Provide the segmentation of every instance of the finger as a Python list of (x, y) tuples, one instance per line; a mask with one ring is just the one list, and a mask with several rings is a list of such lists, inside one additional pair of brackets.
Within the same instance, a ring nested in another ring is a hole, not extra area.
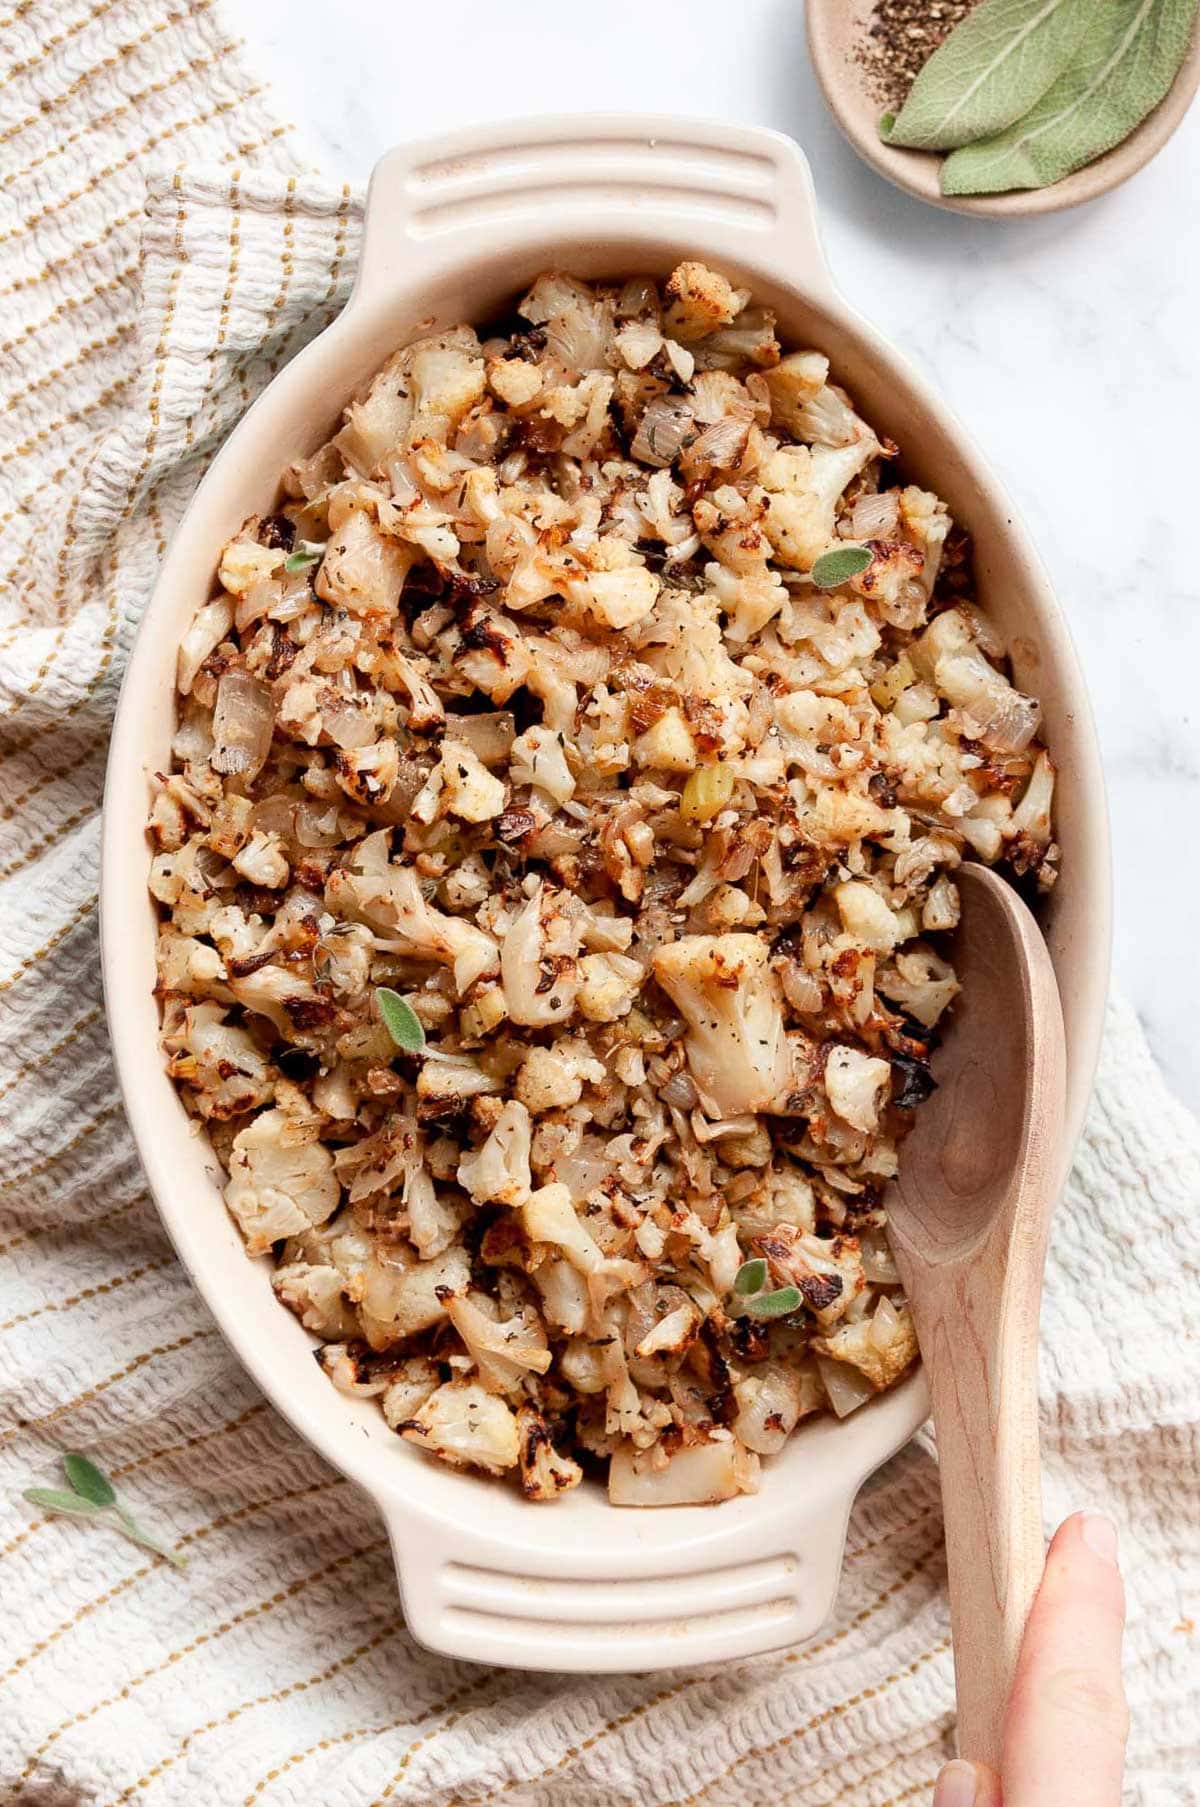
[(1117, 1563), (1116, 1531), (1106, 1518), (1079, 1513), (1062, 1524), (1049, 1549), (1044, 1576), (1030, 1614), (1005, 1727), (1003, 1761), (1004, 1807), (1063, 1807), (1119, 1807), (1128, 1723), (1120, 1664), (1125, 1595)]
[(954, 1760), (942, 1768), (935, 1785), (933, 1807), (1001, 1807), (1002, 1800), (1000, 1780), (993, 1770), (986, 1766), (963, 1760)]

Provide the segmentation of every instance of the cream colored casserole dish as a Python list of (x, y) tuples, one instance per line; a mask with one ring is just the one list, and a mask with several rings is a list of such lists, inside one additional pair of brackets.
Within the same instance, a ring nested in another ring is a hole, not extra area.
[(170, 549), (132, 656), (114, 730), (105, 800), (101, 940), (110, 1026), (127, 1109), (147, 1174), (173, 1242), (231, 1344), (274, 1403), (321, 1453), (371, 1494), (389, 1525), (407, 1623), (425, 1645), (475, 1660), (554, 1670), (646, 1670), (750, 1654), (811, 1636), (832, 1609), (849, 1509), (862, 1480), (906, 1442), (927, 1415), (927, 1393), (920, 1370), (843, 1422), (825, 1416), (802, 1427), (765, 1471), (761, 1491), (714, 1506), (621, 1512), (587, 1484), (546, 1510), (482, 1478), (432, 1464), (394, 1435), (372, 1401), (346, 1399), (305, 1355), (311, 1339), (272, 1294), (269, 1263), (249, 1261), (221, 1198), (222, 1173), (164, 1072), (154, 995), (156, 915), (145, 885), (149, 856), (144, 832), (150, 773), (169, 764), (177, 644), (209, 592), (220, 549), (249, 513), (272, 506), (281, 468), (323, 442), (346, 402), (394, 350), (422, 332), (497, 316), (541, 269), (559, 267), (583, 278), (667, 273), (686, 256), (717, 266), (777, 311), (781, 338), (822, 349), (870, 419), (900, 443), (909, 479), (935, 488), (974, 536), (979, 599), (1010, 645), (1015, 681), (1044, 704), (1044, 737), (1057, 763), (1062, 876), (1046, 908), (1045, 925), (1063, 998), (1071, 1063), (1063, 1165), (1080, 1128), (1098, 1045), (1108, 966), (1108, 847), (1100, 770), (1080, 673), (1058, 606), (1005, 498), (942, 403), (837, 296), (820, 250), (809, 169), (793, 142), (771, 132), (621, 116), (488, 127), (389, 153), (372, 176), (359, 279), (343, 315), (279, 375), (233, 433), (199, 490)]

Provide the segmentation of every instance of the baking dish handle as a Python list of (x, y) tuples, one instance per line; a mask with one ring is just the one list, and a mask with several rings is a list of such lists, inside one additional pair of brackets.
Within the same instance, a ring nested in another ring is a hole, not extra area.
[(358, 292), (382, 291), (462, 261), (466, 240), (474, 257), (482, 251), (498, 263), (520, 256), (528, 246), (577, 239), (584, 261), (592, 238), (673, 245), (680, 253), (693, 243), (706, 257), (754, 260), (768, 251), (802, 275), (806, 290), (831, 294), (832, 286), (819, 238), (812, 182), (807, 162), (794, 140), (773, 131), (654, 116), (616, 116), (539, 119), (480, 127), (396, 149), (381, 158), (370, 178)]
[[(605, 1549), (590, 1520), (545, 1527), (550, 1536), (515, 1539), (488, 1528), (486, 1507), (479, 1526), (452, 1525), (413, 1515), (409, 1505), (384, 1506), (407, 1624), (414, 1637), (429, 1649), (471, 1661), (544, 1671), (631, 1672), (704, 1664), (757, 1654), (811, 1638), (830, 1617), (838, 1585), (850, 1500), (791, 1503), (774, 1528), (713, 1521), (710, 1508), (673, 1509), (647, 1516), (687, 1522), (688, 1530), (675, 1545), (660, 1537), (622, 1537), (620, 1549)], [(571, 1510), (570, 1503), (520, 1509), (550, 1518)]]

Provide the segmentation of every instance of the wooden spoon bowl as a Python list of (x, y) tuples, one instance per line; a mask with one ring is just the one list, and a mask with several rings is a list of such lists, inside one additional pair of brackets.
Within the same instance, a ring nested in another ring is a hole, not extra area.
[(1200, 86), (1200, 30), (1194, 31), (1188, 53), (1167, 96), (1125, 140), (1101, 157), (1058, 182), (1041, 189), (975, 197), (943, 195), (938, 184), (942, 154), (889, 146), (879, 138), (878, 122), (883, 106), (871, 89), (867, 73), (855, 59), (855, 51), (867, 40), (875, 0), (807, 0), (806, 17), (809, 49), (816, 77), (838, 126), (863, 159), (896, 186), (936, 207), (988, 217), (1023, 217), (1057, 211), (1095, 199), (1129, 179), (1156, 155), (1177, 128)]
[(968, 864), (958, 874), (963, 911), (954, 958), (964, 994), (934, 1065), (939, 1088), (920, 1109), (889, 1204), (891, 1244), (912, 1308), (932, 1399), (941, 1475), (958, 1705), (959, 1746), (964, 1756), (999, 1767), (1003, 1720), (1025, 1621), (1043, 1566), (1037, 1403), (1038, 1320), (1048, 1231), (1064, 1170), (1065, 1041), (1059, 996), (1050, 958), (1036, 921), (1013, 889), (983, 866)]

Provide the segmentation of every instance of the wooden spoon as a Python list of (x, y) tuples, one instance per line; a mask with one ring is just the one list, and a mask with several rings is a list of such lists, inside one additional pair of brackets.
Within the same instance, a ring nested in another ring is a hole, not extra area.
[(1036, 921), (1013, 889), (984, 867), (968, 863), (958, 874), (963, 909), (955, 959), (964, 994), (934, 1067), (940, 1088), (920, 1108), (912, 1136), (904, 1145), (890, 1208), (891, 1241), (914, 1316), (931, 1393), (940, 1465), (958, 1706), (960, 1754), (999, 1769), (1003, 1722), (1026, 1618), (1044, 1564), (1036, 1373), (1040, 1298), (1049, 1224), (1063, 1175), (1065, 1052), (1062, 1012), (1050, 957)]

